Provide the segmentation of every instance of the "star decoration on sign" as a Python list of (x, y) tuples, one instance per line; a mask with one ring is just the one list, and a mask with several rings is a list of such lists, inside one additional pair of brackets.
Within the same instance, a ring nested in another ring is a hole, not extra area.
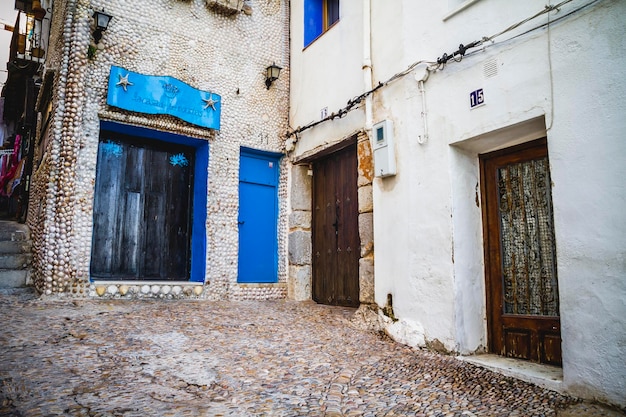
[(120, 86), (124, 89), (125, 93), (127, 90), (127, 86), (131, 86), (134, 84), (129, 81), (129, 74), (128, 74), (125, 76), (120, 75), (122, 74), (118, 74), (119, 80), (116, 84), (116, 86)]
[(214, 111), (216, 110), (215, 105), (216, 104), (220, 101), (218, 100), (213, 100), (212, 95), (212, 93), (211, 92), (208, 99), (203, 98), (202, 100), (206, 103), (205, 104), (203, 108), (205, 110), (209, 108), (209, 107), (213, 109)]

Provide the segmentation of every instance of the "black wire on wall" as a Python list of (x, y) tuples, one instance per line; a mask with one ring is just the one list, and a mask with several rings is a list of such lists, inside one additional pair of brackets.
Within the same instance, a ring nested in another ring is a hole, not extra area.
[[(470, 55), (477, 51), (467, 54), (468, 50), (482, 46), (487, 47), (486, 43), (491, 42), (496, 38), (511, 31), (512, 31), (534, 19), (547, 13), (554, 11), (558, 12), (561, 7), (574, 0), (565, 0), (555, 5), (547, 5), (541, 10), (533, 15), (514, 24), (490, 36), (486, 36), (479, 40), (471, 42), (465, 45), (461, 43), (456, 51), (442, 54), (436, 61), (421, 60), (412, 64), (404, 70), (394, 75), (385, 81), (379, 83), (373, 88), (349, 100), (346, 106), (319, 120), (297, 128), (286, 133), (287, 138), (291, 137), (309, 129), (329, 120), (340, 118), (344, 116), (362, 102), (365, 98), (381, 88), (396, 80), (405, 76), (411, 72), (420, 64), (427, 64), (429, 71), (443, 70), (449, 61), (460, 62), (466, 54)], [(602, 0), (593, 0), (552, 21), (544, 23), (503, 41), (505, 42), (527, 34), (559, 21)]]

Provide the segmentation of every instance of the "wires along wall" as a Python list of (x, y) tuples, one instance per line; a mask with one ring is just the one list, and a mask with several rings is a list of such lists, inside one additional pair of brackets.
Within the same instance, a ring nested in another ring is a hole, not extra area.
[[(286, 137), (296, 136), (300, 133), (327, 121), (342, 117), (359, 105), (365, 98), (381, 88), (400, 78), (405, 76), (410, 73), (420, 64), (427, 64), (429, 71), (443, 70), (449, 61), (460, 62), (465, 56), (469, 56), (478, 51), (467, 53), (471, 48), (492, 46), (495, 39), (522, 26), (527, 23), (545, 14), (555, 11), (560, 11), (560, 8), (574, 0), (565, 0), (555, 5), (546, 5), (544, 8), (533, 15), (518, 22), (494, 34), (466, 44), (460, 44), (456, 51), (449, 53), (443, 53), (436, 61), (422, 60), (415, 62), (404, 70), (395, 74), (384, 82), (380, 82), (373, 88), (349, 100), (346, 106), (319, 120), (297, 128), (287, 132)], [(536, 26), (524, 32), (518, 34), (502, 41), (500, 43), (506, 42), (522, 36), (551, 24), (555, 23), (597, 3), (603, 0), (593, 0), (555, 19)]]

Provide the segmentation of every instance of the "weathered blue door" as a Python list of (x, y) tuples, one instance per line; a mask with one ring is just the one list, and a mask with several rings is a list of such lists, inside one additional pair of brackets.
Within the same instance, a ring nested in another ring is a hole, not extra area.
[(246, 149), (242, 149), (240, 161), (239, 198), (239, 245), (238, 268), (238, 283), (268, 283), (277, 282), (277, 250), (278, 184), (280, 155)]
[(194, 153), (192, 148), (154, 140), (147, 141), (102, 131), (98, 152), (94, 205), (94, 221), (91, 266), (92, 279), (141, 280), (165, 280), (186, 281), (190, 279), (191, 256), (191, 213), (193, 190)]

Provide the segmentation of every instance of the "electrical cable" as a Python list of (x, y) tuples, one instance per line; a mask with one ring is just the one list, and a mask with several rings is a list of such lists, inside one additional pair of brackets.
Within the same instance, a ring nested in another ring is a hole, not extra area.
[[(548, 26), (549, 25), (553, 25), (559, 21), (568, 17), (573, 14), (574, 14), (599, 2), (603, 0), (594, 0), (571, 11), (566, 14), (562, 15), (555, 19), (538, 25), (516, 35), (501, 41), (497, 44), (500, 45), (505, 44), (505, 43), (523, 36)], [(476, 54), (482, 52), (482, 50), (478, 50), (472, 51), (466, 54), (465, 57), (468, 57)]]
[(505, 29), (490, 36), (485, 36), (480, 40), (472, 42), (466, 45), (460, 44), (458, 50), (449, 54), (445, 53), (436, 60), (439, 66), (445, 65), (450, 60), (460, 55), (460, 59), (454, 59), (458, 63), (466, 53), (468, 49), (478, 47), (487, 42), (492, 41), (497, 37), (514, 30), (528, 22), (538, 17), (555, 10), (559, 11), (559, 8), (574, 0), (565, 0), (555, 5), (546, 5), (543, 9), (531, 16), (511, 25)]
[(394, 75), (384, 82), (380, 82), (373, 88), (347, 101), (347, 105), (336, 112), (334, 112), (322, 119), (297, 128), (286, 133), (286, 137), (290, 137), (316, 126), (326, 121), (335, 119), (336, 118), (341, 118), (344, 116), (356, 106), (362, 102), (366, 97), (372, 94), (376, 91), (397, 79), (405, 76), (413, 70), (417, 66), (424, 63), (432, 65), (436, 63), (429, 61), (417, 61), (409, 66), (408, 68)]
[[(343, 117), (364, 99), (371, 94), (397, 79), (405, 76), (412, 71), (420, 64), (428, 64), (430, 71), (442, 70), (447, 62), (452, 59), (456, 62), (460, 62), (465, 56), (469, 56), (479, 52), (478, 50), (467, 53), (468, 49), (472, 49), (483, 45), (487, 42), (491, 41), (500, 36), (514, 30), (528, 22), (538, 17), (555, 10), (559, 12), (559, 8), (573, 1), (574, 0), (564, 0), (556, 5), (546, 5), (543, 9), (531, 16), (520, 21), (493, 35), (484, 37), (480, 40), (471, 42), (468, 45), (460, 44), (457, 50), (449, 54), (445, 53), (434, 62), (426, 60), (417, 61), (402, 71), (395, 74), (390, 78), (383, 82), (379, 82), (377, 86), (349, 100), (344, 108), (332, 113), (328, 116), (319, 120), (297, 128), (285, 134), (288, 138), (309, 129), (329, 120)], [(585, 4), (554, 20), (539, 25), (505, 40), (500, 43), (505, 42), (525, 35), (531, 32), (557, 22), (602, 0), (594, 0)]]

